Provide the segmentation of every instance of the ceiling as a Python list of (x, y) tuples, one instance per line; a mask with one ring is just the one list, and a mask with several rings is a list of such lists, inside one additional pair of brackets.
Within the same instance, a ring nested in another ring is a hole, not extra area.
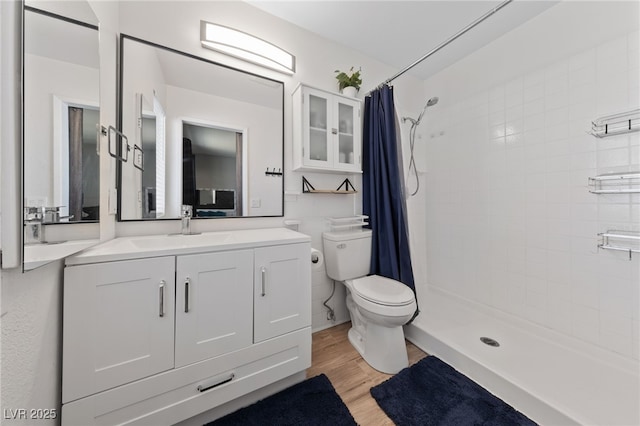
[[(329, 1), (307, 0), (287, 1), (255, 0), (248, 2), (256, 7), (326, 38), (340, 43), (400, 70), (411, 64), (450, 38), (475, 20), (499, 5), (503, 1), (469, 0), (431, 0), (405, 1), (373, 0)], [(426, 79), (443, 69), (525, 22), (558, 2), (554, 0), (514, 0), (474, 28), (408, 72), (419, 79)]]

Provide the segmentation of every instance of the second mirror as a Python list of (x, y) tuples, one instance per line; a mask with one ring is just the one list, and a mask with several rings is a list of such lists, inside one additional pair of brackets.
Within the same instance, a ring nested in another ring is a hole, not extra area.
[(121, 70), (120, 129), (128, 138), (128, 142), (113, 149), (127, 161), (119, 163), (119, 220), (179, 219), (182, 204), (191, 206), (195, 218), (283, 216), (283, 177), (266, 171), (283, 169), (283, 83), (220, 65), (204, 59), (128, 36), (121, 35)]

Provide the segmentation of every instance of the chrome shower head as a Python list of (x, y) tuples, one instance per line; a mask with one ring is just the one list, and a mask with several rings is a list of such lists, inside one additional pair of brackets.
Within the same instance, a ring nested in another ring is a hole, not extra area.
[(411, 121), (413, 127), (419, 125), (422, 118), (427, 108), (431, 106), (435, 105), (438, 103), (439, 99), (438, 97), (433, 97), (428, 100), (423, 109), (421, 113), (417, 119), (415, 119), (408, 117), (402, 117), (402, 122)]
[(426, 103), (421, 113), (417, 119), (415, 124), (418, 125), (420, 122), (427, 108), (431, 106), (435, 105), (438, 103), (439, 99), (438, 97), (431, 97)]

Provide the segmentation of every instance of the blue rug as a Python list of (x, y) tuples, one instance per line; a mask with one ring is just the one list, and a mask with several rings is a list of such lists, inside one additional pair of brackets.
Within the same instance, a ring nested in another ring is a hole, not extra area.
[(207, 426), (226, 426), (251, 425), (260, 426), (275, 425), (279, 426), (308, 425), (312, 426), (317, 425), (355, 426), (356, 422), (326, 376), (322, 374), (311, 378), (230, 414), (206, 425)]
[(405, 368), (396, 375), (377, 386), (371, 388), (371, 393), (381, 408), (398, 426), (421, 425), (459, 426), (466, 425), (537, 425), (534, 422), (450, 366), (434, 356), (428, 356), (409, 368)]

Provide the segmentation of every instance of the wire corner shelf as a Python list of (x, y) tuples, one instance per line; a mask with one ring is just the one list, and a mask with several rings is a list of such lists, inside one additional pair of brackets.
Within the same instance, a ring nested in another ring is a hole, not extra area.
[(364, 215), (353, 215), (355, 216), (337, 217), (325, 217), (329, 224), (331, 231), (346, 230), (363, 227), (368, 225), (369, 216)]
[(632, 253), (640, 253), (640, 231), (614, 230), (609, 230), (598, 234), (601, 240), (598, 245), (598, 249), (612, 250), (626, 252), (628, 253), (629, 260), (632, 260)]
[(603, 174), (593, 177), (588, 177), (589, 192), (597, 194), (623, 194), (640, 193), (640, 172), (633, 171), (631, 172), (624, 172)]
[(632, 110), (610, 115), (600, 117), (592, 122), (592, 126), (590, 134), (596, 137), (601, 138), (633, 132), (640, 131), (640, 107)]

